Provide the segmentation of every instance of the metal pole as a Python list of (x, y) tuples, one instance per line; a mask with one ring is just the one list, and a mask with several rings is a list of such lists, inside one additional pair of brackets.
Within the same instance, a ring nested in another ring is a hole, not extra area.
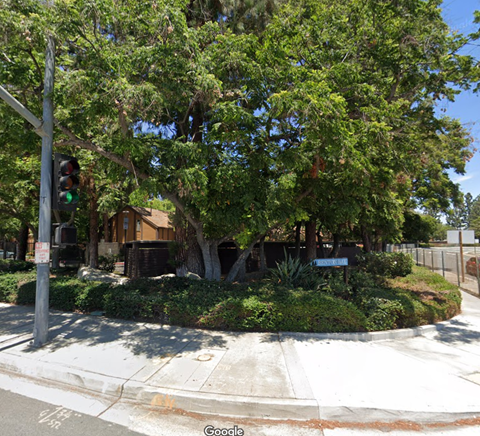
[[(51, 243), (51, 191), (53, 136), (53, 89), (54, 85), (55, 51), (55, 42), (52, 36), (48, 35), (47, 40), (44, 85), (43, 116), (43, 128), (47, 135), (42, 138), (41, 176), (40, 193), (39, 220), (39, 243)], [(37, 263), (36, 305), (35, 303), (34, 340), (33, 345), (36, 347), (41, 347), (48, 341), (49, 305), (49, 285), (50, 263)]]
[(461, 229), (459, 232), (460, 254), (461, 268), (461, 272), (462, 282), (465, 282), (464, 264), (463, 251), (463, 237)]
[(40, 136), (45, 137), (47, 134), (44, 129), (41, 121), (33, 114), (21, 103), (17, 100), (4, 88), (0, 85), (0, 98), (2, 99), (18, 113), (31, 124), (34, 126), (36, 133)]

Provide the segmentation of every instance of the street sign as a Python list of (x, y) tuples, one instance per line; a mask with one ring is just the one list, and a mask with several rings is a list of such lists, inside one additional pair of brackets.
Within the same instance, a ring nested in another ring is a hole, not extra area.
[(46, 242), (36, 242), (35, 245), (35, 263), (38, 264), (49, 264), (50, 260), (50, 243)]
[(330, 258), (326, 259), (317, 259), (313, 260), (313, 266), (324, 267), (348, 266), (348, 258)]
[(473, 230), (450, 230), (448, 231), (447, 232), (447, 243), (452, 244), (459, 244), (460, 242), (460, 232), (462, 236), (462, 243), (465, 244), (474, 244), (475, 242), (475, 235)]
[(124, 217), (124, 221), (123, 228), (124, 230), (128, 230), (129, 224), (129, 219), (128, 217)]

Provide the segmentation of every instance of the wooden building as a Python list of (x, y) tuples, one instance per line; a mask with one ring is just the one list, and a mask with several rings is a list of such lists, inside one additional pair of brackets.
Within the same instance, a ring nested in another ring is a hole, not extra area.
[(116, 242), (122, 244), (126, 242), (139, 241), (163, 241), (174, 240), (174, 231), (173, 226), (170, 222), (168, 212), (147, 208), (131, 206), (126, 206), (119, 212), (109, 219), (111, 242)]

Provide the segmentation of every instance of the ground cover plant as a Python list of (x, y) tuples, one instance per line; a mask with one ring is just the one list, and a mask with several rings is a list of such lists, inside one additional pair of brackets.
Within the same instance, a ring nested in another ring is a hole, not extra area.
[[(344, 284), (342, 271), (317, 269), (307, 274), (304, 266), (287, 259), (288, 267), (280, 265), (266, 280), (243, 284), (174, 277), (161, 280), (145, 279), (132, 280), (123, 285), (115, 285), (80, 280), (74, 276), (56, 273), (50, 280), (50, 304), (53, 309), (83, 312), (102, 311), (108, 317), (163, 323), (187, 327), (241, 331), (355, 332), (374, 331), (417, 326), (449, 319), (460, 312), (461, 295), (457, 287), (445, 281), (442, 277), (423, 268), (414, 266), (408, 256), (396, 254), (375, 256), (361, 258), (359, 267), (351, 270), (349, 284)], [(0, 273), (0, 300), (18, 304), (34, 305), (36, 284), (34, 272)], [(298, 269), (309, 279), (300, 281), (303, 287), (293, 284), (286, 276), (298, 277)], [(317, 280), (311, 279), (317, 273)]]

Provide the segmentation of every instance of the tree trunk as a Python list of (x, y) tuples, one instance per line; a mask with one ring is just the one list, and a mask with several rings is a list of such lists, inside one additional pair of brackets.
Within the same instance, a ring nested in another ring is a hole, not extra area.
[(109, 221), (108, 217), (108, 213), (103, 213), (103, 228), (104, 240), (107, 244), (107, 242), (111, 242), (110, 239), (110, 235), (108, 221)]
[(177, 246), (175, 259), (176, 263), (176, 272), (177, 276), (185, 276), (187, 272), (192, 272), (202, 277), (205, 275), (204, 261), (203, 260), (202, 251), (197, 240), (195, 228), (192, 225), (186, 218), (182, 212), (177, 206), (174, 219), (175, 227), (175, 242)]
[(218, 250), (219, 241), (211, 241), (210, 244), (210, 251), (212, 259), (213, 271), (213, 280), (218, 281), (222, 280), (221, 279), (221, 265)]
[(335, 258), (338, 256), (340, 248), (340, 236), (336, 233), (334, 233), (333, 236), (333, 246), (332, 251), (330, 257)]
[(307, 262), (314, 260), (317, 256), (316, 230), (316, 222), (317, 221), (313, 220), (306, 223), (305, 227), (306, 251), (306, 258)]
[(361, 233), (363, 245), (363, 249), (366, 253), (370, 253), (372, 250), (372, 246), (371, 239), (370, 235), (365, 226), (362, 226), (361, 229)]
[(98, 267), (98, 248), (99, 236), (98, 232), (99, 228), (99, 217), (97, 196), (95, 182), (93, 176), (90, 176), (88, 180), (88, 193), (90, 201), (89, 207), (90, 211), (89, 230), (89, 267), (97, 269)]
[(296, 258), (300, 258), (301, 242), (301, 233), (302, 223), (300, 222), (299, 221), (296, 225), (295, 238), (295, 246), (294, 257)]
[[(244, 259), (241, 263), (238, 269), (238, 272), (236, 276), (236, 280), (240, 282), (245, 282), (246, 280), (246, 258), (244, 258)], [(239, 259), (243, 251), (237, 242), (235, 242), (237, 255), (237, 260)]]
[(320, 258), (324, 258), (326, 257), (325, 252), (325, 248), (323, 242), (323, 238), (320, 228), (321, 230), (321, 226), (319, 226), (319, 227), (316, 234), (317, 236), (318, 243), (320, 250)]
[(176, 275), (179, 277), (185, 277), (188, 270), (186, 264), (187, 253), (186, 246), (187, 232), (185, 226), (187, 225), (181, 217), (182, 215), (177, 207), (175, 214), (175, 247), (176, 245), (175, 253), (174, 262), (175, 260)]
[(248, 248), (244, 250), (240, 256), (239, 256), (234, 264), (230, 270), (226, 278), (225, 279), (226, 282), (233, 282), (236, 278), (240, 270), (240, 269), (245, 262), (248, 257), (256, 244), (262, 235), (258, 235)]
[(186, 222), (187, 229), (186, 236), (186, 241), (187, 245), (186, 252), (186, 264), (187, 270), (196, 274), (202, 277), (204, 276), (205, 272), (204, 264), (201, 250), (199, 245), (197, 241), (195, 229), (193, 227), (190, 223)]
[(201, 249), (203, 257), (205, 271), (204, 278), (208, 280), (214, 280), (219, 281), (221, 278), (221, 269), (220, 260), (218, 254), (218, 250), (219, 240), (206, 240), (203, 234), (203, 230), (200, 225), (196, 230), (197, 241)]
[(265, 236), (263, 236), (260, 241), (259, 253), (260, 255), (260, 271), (263, 272), (267, 271), (268, 270), (266, 257), (265, 252)]
[(22, 224), (18, 236), (18, 243), (17, 260), (21, 260), (24, 261), (26, 260), (26, 256), (28, 249), (28, 239), (29, 229), (27, 225), (26, 224)]

